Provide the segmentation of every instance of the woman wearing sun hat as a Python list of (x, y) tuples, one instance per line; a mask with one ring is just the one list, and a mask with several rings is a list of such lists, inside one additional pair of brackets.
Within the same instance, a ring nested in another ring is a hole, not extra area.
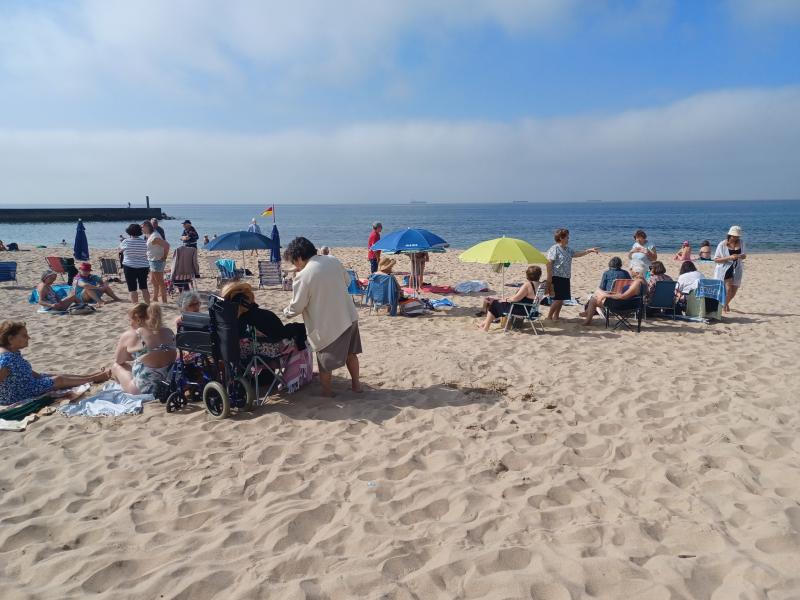
[(724, 308), (725, 312), (730, 312), (730, 303), (735, 296), (742, 281), (744, 261), (746, 257), (744, 245), (742, 238), (742, 228), (737, 225), (731, 226), (725, 239), (718, 244), (713, 259), (716, 264), (714, 272), (714, 279), (723, 280), (726, 288), (726, 302)]

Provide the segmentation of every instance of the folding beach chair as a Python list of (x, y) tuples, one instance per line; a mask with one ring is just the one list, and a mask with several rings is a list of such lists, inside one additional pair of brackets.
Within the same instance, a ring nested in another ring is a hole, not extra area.
[(283, 280), (280, 262), (274, 262), (266, 260), (258, 260), (259, 282), (259, 287), (276, 286), (281, 287), (283, 284)]
[(603, 310), (605, 318), (605, 324), (608, 329), (611, 317), (615, 318), (613, 330), (623, 327), (627, 328), (629, 331), (633, 331), (632, 319), (636, 319), (636, 329), (637, 333), (641, 331), (641, 324), (643, 313), (643, 297), (640, 295), (635, 298), (624, 300), (617, 300), (609, 299), (605, 301)]
[(506, 317), (506, 323), (503, 332), (508, 331), (509, 327), (514, 327), (517, 321), (522, 321), (523, 326), (525, 322), (529, 322), (535, 335), (538, 335), (537, 324), (544, 334), (544, 325), (540, 319), (539, 302), (538, 298), (534, 303), (521, 303), (523, 302), (510, 303), (509, 311)]
[(618, 279), (614, 281), (611, 291), (611, 293), (622, 293), (632, 284), (633, 280), (631, 279)]
[(101, 274), (105, 276), (119, 276), (119, 271), (116, 259), (110, 258), (100, 258), (101, 266)]
[(239, 280), (244, 272), (236, 269), (235, 260), (226, 258), (216, 260), (215, 264), (217, 271), (217, 287), (220, 287), (226, 283)]
[(675, 290), (677, 285), (677, 281), (657, 281), (654, 292), (650, 301), (646, 304), (644, 317), (647, 318), (647, 311), (651, 309), (660, 311), (663, 314), (671, 312), (673, 321), (676, 317), (676, 303)]
[(49, 269), (56, 273), (60, 276), (62, 280), (66, 280), (66, 270), (64, 266), (60, 257), (55, 256), (45, 257), (45, 259)]
[(722, 320), (722, 308), (725, 302), (726, 296), (724, 282), (720, 280), (712, 279), (702, 279), (698, 281), (698, 287), (686, 296), (686, 316), (690, 318), (694, 318), (705, 321), (713, 319), (716, 320)]
[(348, 292), (355, 303), (357, 296), (360, 300), (360, 304), (364, 304), (365, 289), (359, 281), (355, 270), (351, 269), (346, 269), (350, 279), (348, 286)]
[(15, 282), (16, 284), (17, 278), (16, 279), (17, 272), (17, 262), (0, 262), (0, 282)]
[(377, 315), (378, 309), (382, 306), (387, 306), (391, 316), (396, 316), (398, 305), (398, 287), (397, 283), (391, 275), (381, 274), (376, 273), (370, 276), (369, 282), (365, 294), (365, 300), (369, 307), (370, 315), (374, 307)]

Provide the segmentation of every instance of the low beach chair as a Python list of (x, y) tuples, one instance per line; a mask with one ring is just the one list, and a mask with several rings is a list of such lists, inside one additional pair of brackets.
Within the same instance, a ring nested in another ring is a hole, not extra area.
[(650, 301), (646, 303), (644, 316), (647, 317), (647, 311), (651, 309), (661, 311), (662, 313), (671, 313), (673, 321), (676, 317), (676, 304), (675, 289), (677, 285), (677, 281), (658, 281), (656, 283), (653, 295)]
[(624, 300), (606, 300), (603, 307), (606, 328), (608, 328), (612, 316), (615, 320), (613, 330), (624, 327), (630, 331), (633, 331), (632, 319), (636, 319), (636, 333), (640, 332), (644, 309), (643, 304), (643, 297), (640, 295), (635, 298)]
[(611, 288), (611, 293), (621, 293), (625, 291), (625, 289), (633, 283), (633, 279), (616, 279), (613, 283), (612, 290)]
[(223, 258), (224, 259), (218, 259), (215, 263), (217, 270), (217, 287), (220, 287), (225, 284), (233, 281), (237, 281), (243, 276), (243, 271), (236, 269), (235, 260)]
[(359, 281), (356, 271), (353, 269), (346, 269), (350, 279), (348, 286), (348, 292), (355, 303), (357, 296), (362, 304), (364, 303), (365, 289)]
[(541, 333), (545, 332), (543, 323), (540, 319), (540, 314), (539, 307), (540, 299), (537, 297), (536, 301), (531, 303), (524, 303), (520, 302), (510, 303), (508, 314), (506, 316), (504, 332), (508, 331), (509, 327), (513, 328), (518, 321), (522, 321), (522, 326), (526, 322), (530, 323), (534, 334), (538, 335), (537, 324), (541, 329)]
[(282, 287), (283, 281), (281, 266), (281, 262), (274, 262), (267, 260), (258, 260), (259, 282), (259, 288), (263, 287), (272, 286)]
[(116, 259), (110, 258), (100, 258), (101, 266), (101, 274), (105, 276), (119, 276), (119, 271)]
[(369, 282), (365, 294), (365, 300), (369, 307), (370, 315), (374, 307), (377, 315), (378, 309), (382, 306), (387, 306), (390, 316), (396, 316), (399, 300), (397, 283), (391, 275), (377, 273), (370, 276)]
[(0, 282), (17, 282), (17, 262), (0, 262)]
[(60, 276), (62, 280), (66, 280), (66, 269), (65, 269), (61, 258), (56, 256), (50, 256), (45, 258), (48, 268), (56, 273)]

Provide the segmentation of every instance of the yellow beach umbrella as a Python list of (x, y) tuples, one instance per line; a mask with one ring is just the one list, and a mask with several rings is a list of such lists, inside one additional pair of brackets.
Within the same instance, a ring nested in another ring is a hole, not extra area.
[(505, 263), (528, 264), (545, 264), (547, 260), (546, 256), (530, 244), (521, 239), (502, 237), (479, 243), (460, 254), (459, 259), (464, 262), (474, 262), (488, 264), (503, 264), (502, 278), (503, 284), (503, 294), (505, 285)]

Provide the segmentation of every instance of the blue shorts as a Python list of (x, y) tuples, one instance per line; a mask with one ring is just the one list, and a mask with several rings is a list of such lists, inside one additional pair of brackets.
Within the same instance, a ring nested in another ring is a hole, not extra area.
[(150, 272), (157, 272), (161, 273), (165, 271), (166, 260), (149, 260)]

